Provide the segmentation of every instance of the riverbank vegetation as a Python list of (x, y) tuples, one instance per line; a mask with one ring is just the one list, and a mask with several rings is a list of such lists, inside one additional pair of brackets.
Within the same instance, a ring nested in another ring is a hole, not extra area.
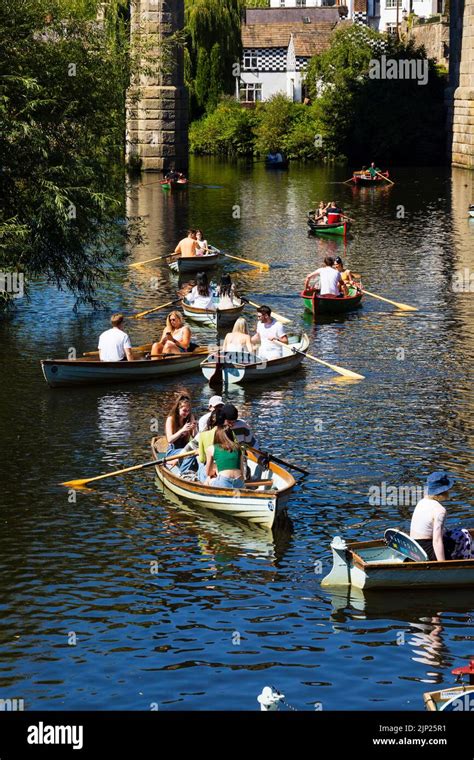
[[(130, 77), (129, 38), (126, 6), (119, 1), (109, 4), (103, 21), (97, 22), (98, 1), (85, 0), (4, 0), (0, 17), (0, 117), (3, 126), (0, 141), (0, 270), (4, 282), (8, 273), (21, 273), (26, 284), (39, 276), (61, 288), (68, 288), (81, 300), (93, 302), (96, 285), (113, 262), (127, 232), (127, 226), (116, 222), (124, 216), (124, 168), (125, 94)], [(2, 288), (0, 308), (11, 302), (11, 294)]]
[[(190, 148), (195, 154), (240, 155), (261, 155), (273, 149), (283, 150), (288, 157), (309, 160), (336, 160), (366, 163), (371, 155), (381, 164), (437, 164), (444, 153), (444, 94), (445, 80), (432, 61), (427, 60), (423, 50), (357, 25), (335, 31), (328, 51), (311, 59), (306, 72), (305, 84), (310, 100), (310, 105), (293, 103), (283, 94), (278, 94), (251, 109), (227, 98), (190, 127)], [(388, 78), (387, 60), (413, 62), (407, 70), (421, 75), (402, 78)], [(374, 60), (380, 64), (376, 71)]]

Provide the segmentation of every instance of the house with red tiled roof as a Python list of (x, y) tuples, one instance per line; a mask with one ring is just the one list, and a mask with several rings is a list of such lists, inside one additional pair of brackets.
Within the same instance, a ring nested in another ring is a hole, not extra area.
[(276, 93), (283, 93), (296, 102), (302, 102), (304, 95), (302, 82), (307, 64), (314, 55), (329, 48), (331, 34), (335, 29), (347, 16), (347, 6), (338, 5), (331, 7), (308, 7), (249, 9), (245, 12), (242, 27), (243, 56), (236, 94), (241, 102), (249, 104), (268, 99)]

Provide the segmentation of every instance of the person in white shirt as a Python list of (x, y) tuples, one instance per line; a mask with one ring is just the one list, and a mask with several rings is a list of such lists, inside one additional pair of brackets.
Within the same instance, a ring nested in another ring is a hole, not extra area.
[(328, 255), (324, 260), (324, 266), (319, 268), (307, 276), (305, 280), (304, 291), (312, 290), (314, 287), (310, 281), (319, 275), (319, 289), (319, 296), (325, 296), (329, 295), (336, 296), (341, 296), (348, 295), (347, 288), (342, 278), (341, 273), (334, 268), (334, 259)]
[(127, 360), (128, 361), (133, 361), (133, 355), (131, 342), (129, 337), (122, 328), (124, 318), (122, 314), (114, 314), (111, 318), (112, 328), (102, 333), (99, 338), (98, 348), (100, 361), (114, 362)]
[(214, 410), (224, 405), (224, 402), (221, 396), (215, 395), (210, 398), (208, 406), (209, 411), (205, 414), (200, 417), (198, 421), (198, 432), (201, 432), (207, 429), (208, 422), (211, 415)]
[(436, 472), (428, 475), (426, 486), (426, 495), (417, 504), (413, 513), (410, 528), (410, 537), (418, 542), (426, 552), (429, 560), (444, 561), (451, 556), (446, 557), (448, 547), (443, 539), (445, 521), (447, 512), (441, 502), (447, 499), (454, 482), (445, 472)]
[(199, 272), (196, 277), (196, 284), (187, 294), (185, 298), (188, 303), (197, 308), (215, 310), (216, 306), (214, 299), (213, 293), (208, 281), (207, 274), (204, 272)]
[(204, 238), (202, 231), (200, 229), (196, 229), (196, 241), (199, 247), (197, 251), (196, 250), (196, 255), (203, 255), (209, 253), (208, 242)]
[(257, 310), (258, 321), (256, 334), (252, 338), (252, 344), (260, 346), (259, 353), (260, 358), (270, 360), (282, 357), (282, 348), (279, 342), (287, 344), (288, 340), (282, 323), (271, 317), (271, 308), (265, 305), (261, 305)]

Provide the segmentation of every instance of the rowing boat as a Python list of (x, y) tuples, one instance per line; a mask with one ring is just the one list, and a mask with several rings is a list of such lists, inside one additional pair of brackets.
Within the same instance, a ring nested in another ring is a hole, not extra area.
[(369, 172), (362, 171), (358, 171), (353, 173), (352, 181), (358, 186), (378, 186), (385, 183), (388, 179), (389, 175), (389, 171), (381, 172), (373, 178)]
[(93, 357), (85, 357), (78, 359), (51, 359), (41, 360), (41, 365), (44, 377), (49, 386), (53, 388), (77, 385), (104, 383), (116, 383), (160, 379), (196, 370), (207, 353), (207, 347), (198, 347), (194, 351), (177, 354), (166, 354), (155, 360), (145, 359), (142, 351), (136, 360), (131, 362), (127, 361), (107, 362), (100, 361)]
[[(456, 677), (457, 685), (447, 689), (424, 693), (423, 697), (426, 710), (431, 711), (463, 711), (472, 712), (474, 709), (474, 660), (470, 660), (469, 665), (455, 668), (451, 671)], [(470, 677), (467, 684), (462, 677), (466, 675)]]
[[(292, 475), (272, 461), (262, 475), (262, 479), (268, 479), (268, 484), (252, 486), (248, 480), (242, 489), (219, 488), (206, 485), (198, 481), (187, 480), (181, 477), (177, 468), (170, 469), (166, 464), (159, 464), (159, 458), (152, 441), (152, 453), (157, 462), (155, 469), (158, 479), (162, 485), (178, 496), (192, 503), (220, 514), (246, 520), (255, 525), (270, 528), (285, 515), (287, 502), (291, 491), (296, 483)], [(252, 476), (257, 465), (257, 455), (250, 451), (247, 454), (248, 465)]]
[(288, 170), (289, 166), (289, 160), (284, 158), (281, 162), (265, 160), (264, 164), (266, 169), (273, 170)]
[(306, 352), (309, 346), (309, 337), (304, 333), (302, 336), (288, 336), (289, 345), (282, 345), (282, 354), (281, 358), (266, 360), (255, 355), (242, 352), (228, 351), (211, 354), (200, 364), (204, 377), (209, 381), (222, 370), (222, 383), (227, 384), (234, 384), (265, 380), (293, 371), (299, 367), (305, 357), (301, 352)]
[(167, 260), (169, 266), (171, 270), (180, 274), (198, 271), (204, 271), (210, 269), (218, 264), (223, 258), (220, 250), (212, 246), (209, 246), (210, 253), (189, 257), (182, 257), (176, 254), (172, 254)]
[(308, 212), (307, 217), (307, 222), (310, 232), (316, 234), (343, 236), (345, 237), (350, 229), (351, 225), (350, 221), (338, 221), (333, 223), (323, 224), (317, 223), (314, 218), (314, 212)]
[(159, 182), (163, 190), (168, 190), (183, 189), (187, 187), (188, 181), (185, 177), (177, 180), (171, 179), (164, 179)]
[[(407, 562), (405, 553), (390, 546), (382, 539), (370, 541), (347, 543), (337, 535), (331, 543), (333, 566), (330, 572), (321, 582), (321, 586), (354, 586), (362, 589), (382, 589), (403, 588), (412, 590), (420, 588), (435, 588), (472, 586), (474, 582), (474, 558), (468, 559), (437, 561), (422, 559)], [(474, 529), (469, 532), (474, 538)], [(419, 546), (420, 552), (424, 551)], [(416, 542), (411, 542), (417, 546)]]
[(337, 314), (346, 312), (359, 308), (363, 295), (361, 291), (352, 286), (348, 288), (350, 295), (346, 296), (324, 295), (324, 296), (319, 295), (319, 291), (313, 290), (302, 291), (299, 295), (303, 298), (304, 304), (306, 309), (312, 312), (314, 316), (326, 314)]
[(233, 306), (226, 308), (220, 308), (218, 299), (216, 299), (216, 307), (211, 309), (207, 309), (196, 307), (187, 302), (185, 297), (182, 302), (182, 306), (184, 314), (187, 318), (195, 322), (205, 325), (210, 325), (218, 329), (232, 326), (241, 314), (246, 304), (238, 298), (232, 298)]

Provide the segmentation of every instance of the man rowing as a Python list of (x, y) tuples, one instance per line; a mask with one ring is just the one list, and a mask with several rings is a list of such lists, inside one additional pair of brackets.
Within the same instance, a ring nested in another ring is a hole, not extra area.
[(319, 296), (338, 296), (340, 297), (348, 295), (348, 290), (346, 285), (342, 278), (341, 273), (334, 268), (334, 259), (328, 255), (324, 260), (324, 266), (319, 268), (307, 276), (305, 280), (304, 291), (316, 289), (311, 282), (314, 278), (319, 277)]
[(256, 333), (251, 339), (252, 344), (260, 346), (258, 353), (260, 358), (270, 360), (277, 359), (282, 356), (282, 348), (280, 343), (288, 344), (288, 338), (285, 333), (285, 329), (282, 323), (271, 317), (271, 308), (265, 305), (261, 305), (257, 310), (257, 315), (258, 321)]
[(123, 329), (124, 318), (122, 314), (118, 313), (111, 316), (111, 320), (112, 328), (104, 332), (100, 335), (98, 345), (100, 361), (110, 362), (125, 361), (133, 361), (132, 345), (129, 336)]
[(180, 254), (182, 258), (194, 257), (199, 250), (200, 246), (196, 238), (196, 231), (193, 229), (189, 229), (187, 232), (187, 237), (182, 239), (177, 245), (175, 249), (175, 253)]

